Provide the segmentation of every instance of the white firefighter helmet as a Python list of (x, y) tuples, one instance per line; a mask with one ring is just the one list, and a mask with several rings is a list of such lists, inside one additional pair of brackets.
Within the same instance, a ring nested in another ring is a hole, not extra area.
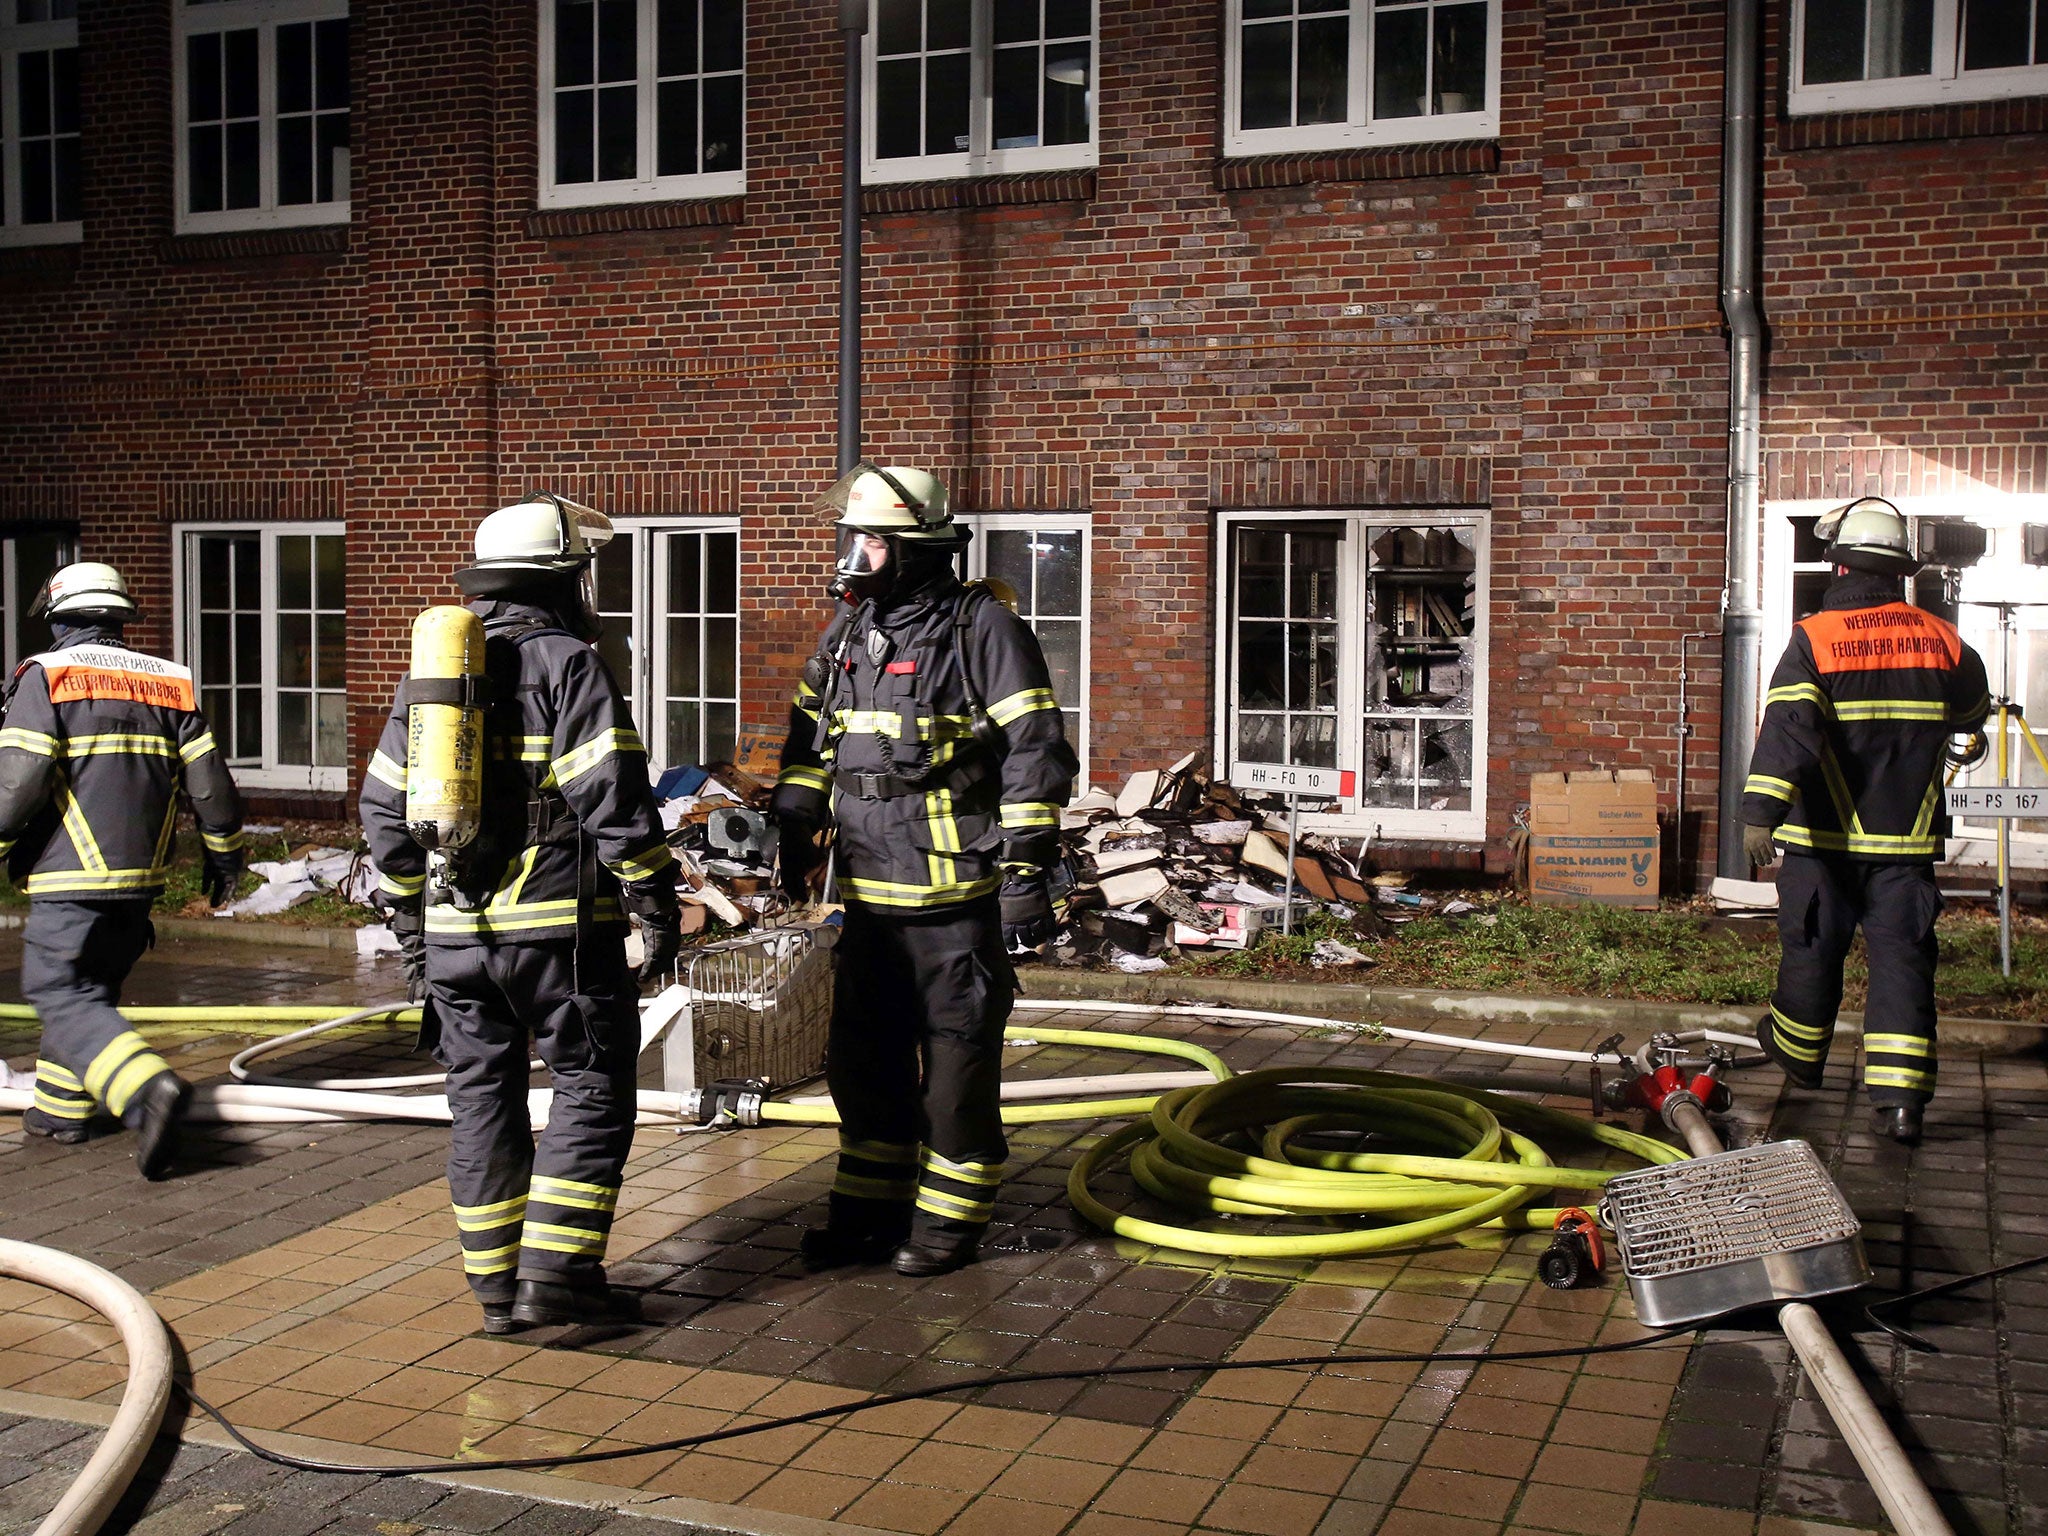
[(478, 526), (475, 538), (476, 568), (568, 572), (584, 569), (613, 535), (612, 523), (604, 514), (566, 498), (543, 492), (489, 514)]
[(119, 572), (111, 565), (93, 562), (78, 562), (60, 568), (51, 575), (38, 593), (30, 608), (31, 616), (54, 618), (67, 614), (112, 613), (133, 617), (137, 609)]
[(1907, 521), (1894, 505), (1881, 497), (1865, 496), (1823, 515), (1815, 525), (1816, 535), (1828, 545), (1827, 559), (1840, 566), (1885, 575), (1910, 575), (1921, 569), (1922, 563), (1913, 553)]
[(827, 492), (820, 505), (836, 513), (838, 526), (871, 534), (923, 542), (955, 543), (960, 530), (953, 524), (945, 485), (928, 471), (900, 466), (880, 466), (863, 459)]

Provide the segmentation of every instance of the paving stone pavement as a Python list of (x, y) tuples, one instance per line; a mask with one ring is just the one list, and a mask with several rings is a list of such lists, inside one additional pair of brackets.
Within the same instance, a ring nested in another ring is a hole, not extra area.
[[(637, 1136), (613, 1246), (621, 1279), (648, 1293), (643, 1326), (479, 1338), (438, 1180), (444, 1133), (389, 1125), (224, 1133), (188, 1176), (154, 1187), (135, 1178), (120, 1136), (67, 1152), (0, 1135), (0, 1234), (59, 1238), (150, 1287), (205, 1393), (248, 1429), (455, 1459), (635, 1447), (1013, 1362), (1097, 1364), (1215, 1352), (1253, 1361), (1313, 1351), (1565, 1347), (1637, 1334), (1625, 1286), (1556, 1294), (1532, 1282), (1541, 1236), (1476, 1232), (1414, 1252), (1311, 1265), (1192, 1261), (1085, 1232), (1058, 1198), (1066, 1167), (1099, 1126), (1024, 1131), (987, 1263), (923, 1285), (876, 1272), (810, 1278), (790, 1258), (828, 1179), (829, 1132), (783, 1126), (694, 1137), (647, 1129)], [(1086, 1381), (1040, 1395), (999, 1388), (970, 1403), (936, 1400), (688, 1451), (639, 1453), (575, 1471), (590, 1482), (728, 1507), (737, 1523), (803, 1516), (917, 1536), (1507, 1536), (1832, 1536), (1878, 1523), (1876, 1513), (1776, 1335), (1720, 1331), (1712, 1344), (1540, 1362), (1245, 1370), (1190, 1383)], [(1812, 1138), (1865, 1218), (1879, 1282), (1914, 1286), (2048, 1247), (2048, 1076), (2039, 1057), (1946, 1056), (1929, 1144), (1912, 1155), (1865, 1137), (1848, 1041), (1823, 1091), (1779, 1096), (1775, 1073), (1745, 1074), (1736, 1135)], [(1911, 1321), (1943, 1347), (1930, 1357), (1869, 1343), (1873, 1379), (1961, 1532), (2047, 1536), (2048, 1270), (1920, 1308)], [(677, 1526), (403, 1480), (370, 1485), (271, 1468), (251, 1458), (187, 1446), (169, 1458), (117, 1530), (196, 1532), (674, 1531)], [(0, 1282), (0, 1389), (9, 1405), (115, 1401), (124, 1375), (110, 1331), (61, 1298)], [(352, 955), (175, 945), (149, 957), (130, 995), (137, 1001), (368, 1000), (389, 991), (390, 972), (358, 973)], [(1495, 1059), (1262, 1028), (1172, 1025), (1244, 1067), (1330, 1058), (1441, 1077), (1499, 1074)], [(0, 1526), (49, 1499), (90, 1441), (46, 1420), (0, 1421)], [(299, 1055), (294, 1070), (375, 1071), (404, 1052), (387, 1034)], [(1127, 1070), (1135, 1060), (1047, 1046), (1010, 1055), (1016, 1075)], [(175, 1041), (192, 1076), (220, 1071), (238, 1043), (199, 1033)], [(1489, 1035), (1584, 1049), (1600, 1032), (1573, 1026), (1487, 1026)], [(1583, 1108), (1584, 1078), (1522, 1069), (1519, 1085)], [(0, 1051), (18, 1063), (33, 1035), (0, 1024)], [(1112, 1203), (1139, 1197), (1112, 1175)]]

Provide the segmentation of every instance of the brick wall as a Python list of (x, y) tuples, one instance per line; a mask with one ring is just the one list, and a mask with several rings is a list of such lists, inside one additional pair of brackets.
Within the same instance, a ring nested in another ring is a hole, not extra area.
[[(1102, 0), (1101, 163), (1093, 174), (869, 194), (866, 436), (872, 452), (937, 468), (969, 509), (1093, 511), (1093, 769), (1106, 780), (1212, 735), (1217, 509), (1488, 505), (1494, 518), (1488, 828), (1497, 846), (1533, 771), (1585, 765), (1650, 766), (1670, 803), (1682, 637), (1715, 628), (1721, 578), (1727, 363), (1716, 304), (1722, 6), (1506, 0), (1499, 143), (1218, 166), (1220, 7), (1208, 0)], [(839, 50), (827, 0), (752, 7), (748, 194), (708, 204), (536, 214), (536, 12), (531, 0), (354, 0), (354, 218), (344, 236), (172, 238), (168, 9), (158, 0), (103, 0), (84, 18), (88, 241), (60, 258), (0, 253), (0, 478), (20, 508), (76, 508), (90, 552), (124, 564), (153, 614), (142, 642), (168, 644), (170, 521), (211, 515), (292, 516), (344, 505), (350, 530), (351, 688), (358, 764), (374, 739), (414, 611), (443, 598), (478, 514), (544, 484), (626, 511), (742, 517), (744, 723), (771, 729), (820, 620), (830, 532), (810, 504), (833, 470)], [(1770, 485), (1831, 494), (1965, 476), (2005, 489), (2042, 489), (2046, 146), (2031, 115), (2014, 110), (1812, 129), (1774, 121), (1765, 163)], [(1693, 808), (1711, 808), (1715, 690), (1700, 666)]]

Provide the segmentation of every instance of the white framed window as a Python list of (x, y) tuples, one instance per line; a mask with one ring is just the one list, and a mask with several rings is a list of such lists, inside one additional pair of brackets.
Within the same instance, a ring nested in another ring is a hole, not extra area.
[(350, 145), (349, 26), (347, 0), (175, 0), (175, 61), (177, 230), (198, 233), (347, 222), (349, 215)]
[(346, 549), (343, 524), (178, 525), (175, 531), (173, 580), (178, 599), (179, 659), (194, 671), (200, 704), (238, 781), (257, 788), (341, 790), (348, 784)]
[(82, 186), (76, 0), (0, 0), (0, 245), (76, 243), (82, 239)]
[(78, 541), (75, 526), (59, 525), (29, 529), (0, 537), (0, 652), (8, 677), (23, 660), (47, 649), (53, 640), (48, 620), (28, 614), (45, 581), (55, 570), (78, 559)]
[(958, 519), (976, 534), (967, 549), (964, 574), (969, 579), (991, 578), (1004, 583), (1017, 599), (1017, 613), (1030, 625), (1044, 654), (1054, 694), (1064, 716), (1067, 738), (1083, 767), (1077, 788), (1086, 788), (1089, 680), (1091, 676), (1091, 516), (1086, 513), (1032, 514), (984, 513)]
[(1499, 129), (1500, 0), (1227, 0), (1224, 153), (1229, 156), (1494, 137)]
[(604, 632), (596, 645), (628, 699), (648, 750), (651, 770), (734, 759), (739, 731), (739, 523), (737, 519), (618, 519), (613, 540), (598, 554), (594, 574)]
[(1223, 514), (1218, 525), (1218, 568), (1225, 586), (1219, 608), (1216, 760), (1334, 767), (1355, 773), (1355, 790), (1332, 811), (1304, 822), (1333, 832), (1420, 838), (1478, 839), (1485, 830), (1489, 517), (1483, 510), (1243, 513)]
[(732, 195), (745, 190), (745, 7), (741, 0), (540, 0), (540, 205), (549, 208), (634, 201)]
[(1792, 0), (1789, 109), (1794, 114), (1853, 111), (2048, 94), (2048, 0)]
[(865, 45), (865, 180), (878, 183), (1091, 167), (1097, 163), (1096, 83), (1099, 30), (1095, 0), (879, 0)]

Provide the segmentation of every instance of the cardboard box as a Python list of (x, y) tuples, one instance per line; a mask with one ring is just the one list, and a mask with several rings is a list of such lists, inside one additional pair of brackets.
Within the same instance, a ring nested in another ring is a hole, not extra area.
[(1656, 907), (1660, 888), (1660, 834), (1655, 783), (1648, 769), (1539, 774), (1532, 777), (1530, 819), (1530, 893), (1534, 902), (1554, 904), (1585, 902), (1644, 908)]

